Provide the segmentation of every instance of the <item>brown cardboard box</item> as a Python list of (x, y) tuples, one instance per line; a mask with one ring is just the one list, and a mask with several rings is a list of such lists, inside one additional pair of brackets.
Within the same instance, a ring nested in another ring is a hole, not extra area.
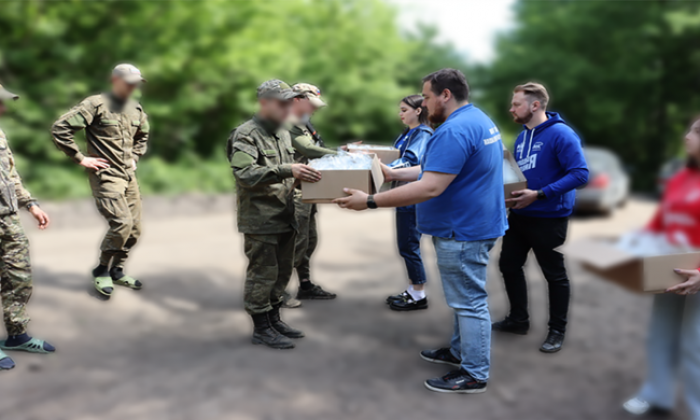
[(700, 252), (640, 257), (628, 253), (614, 246), (612, 238), (584, 238), (564, 245), (556, 249), (570, 259), (581, 262), (584, 269), (594, 273), (631, 291), (643, 293), (660, 293), (672, 286), (683, 282), (683, 278), (673, 272), (673, 268), (691, 269), (700, 267)]
[(355, 153), (369, 153), (376, 154), (379, 159), (381, 163), (388, 164), (392, 162), (400, 157), (400, 151), (393, 147), (388, 150), (388, 146), (378, 145), (372, 145), (368, 144), (356, 145), (348, 144), (348, 152)]
[(367, 193), (372, 194), (376, 193), (381, 187), (384, 182), (384, 178), (380, 164), (376, 155), (373, 155), (371, 170), (353, 169), (342, 170), (338, 169), (321, 170), (322, 177), (321, 181), (314, 183), (302, 182), (302, 201), (306, 203), (330, 203), (332, 200), (346, 196), (342, 188), (349, 188), (361, 190)]
[[(527, 188), (527, 181), (524, 175), (520, 169), (513, 155), (503, 146), (504, 160), (504, 164), (509, 164), (513, 169), (516, 174), (518, 174), (519, 182), (504, 184), (505, 199), (512, 198), (511, 193), (514, 191), (525, 189)], [(515, 204), (506, 204), (506, 207), (511, 207)]]

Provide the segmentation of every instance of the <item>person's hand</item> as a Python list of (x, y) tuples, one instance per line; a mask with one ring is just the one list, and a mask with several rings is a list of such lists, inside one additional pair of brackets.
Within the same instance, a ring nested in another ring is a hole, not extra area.
[(97, 171), (101, 169), (105, 169), (110, 167), (109, 162), (105, 159), (101, 158), (85, 157), (81, 160), (80, 165), (84, 167), (92, 170)]
[(345, 145), (340, 146), (340, 149), (344, 151), (348, 151), (349, 146), (358, 145), (362, 144), (362, 141), (358, 141), (356, 142), (352, 142)]
[(132, 159), (132, 168), (135, 172), (137, 169), (137, 164), (135, 159)]
[(525, 189), (523, 190), (514, 191), (510, 194), (516, 198), (508, 198), (505, 200), (507, 204), (514, 203), (513, 209), (521, 209), (526, 207), (533, 203), (537, 198), (538, 192), (534, 190)]
[(332, 201), (332, 203), (338, 204), (339, 207), (354, 210), (359, 211), (367, 209), (367, 202), (368, 194), (362, 191), (354, 189), (344, 188), (344, 192), (349, 195), (347, 197), (339, 198)]
[(394, 180), (393, 176), (394, 170), (387, 165), (383, 163), (380, 162), (381, 168), (384, 176), (385, 182), (390, 182)]
[(43, 230), (47, 228), (50, 223), (50, 219), (47, 213), (42, 210), (39, 206), (34, 205), (28, 209), (30, 213), (38, 222), (39, 229)]
[(686, 281), (677, 285), (671, 287), (666, 290), (666, 292), (671, 293), (675, 293), (681, 295), (690, 295), (698, 293), (700, 290), (700, 271), (697, 269), (690, 270), (680, 269), (674, 269), (674, 272), (680, 276), (686, 279)]
[(301, 164), (292, 164), (292, 169), (293, 177), (301, 181), (313, 183), (317, 182), (321, 180), (321, 173), (317, 170), (307, 165)]

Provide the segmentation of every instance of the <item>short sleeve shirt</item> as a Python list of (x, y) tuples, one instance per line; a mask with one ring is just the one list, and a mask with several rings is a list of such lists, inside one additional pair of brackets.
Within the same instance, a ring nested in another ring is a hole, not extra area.
[(507, 228), (503, 178), (503, 149), (500, 132), (491, 119), (478, 108), (468, 104), (454, 111), (434, 133), (427, 147), (422, 164), (422, 171), (452, 174), (457, 176), (443, 193), (439, 196), (417, 205), (417, 221), (419, 232), (442, 238), (453, 238), (460, 241), (472, 241), (496, 238), (503, 236)]

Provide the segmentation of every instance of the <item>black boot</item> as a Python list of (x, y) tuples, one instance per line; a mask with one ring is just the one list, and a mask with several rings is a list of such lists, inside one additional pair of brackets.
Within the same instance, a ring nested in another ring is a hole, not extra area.
[(252, 339), (252, 344), (263, 344), (276, 349), (291, 349), (295, 347), (292, 341), (288, 338), (280, 333), (271, 326), (268, 316), (269, 312), (268, 313), (254, 314), (251, 315), (254, 323), (254, 331)]
[(545, 341), (541, 346), (540, 351), (546, 353), (555, 353), (561, 350), (563, 346), (565, 335), (564, 333), (559, 331), (550, 329), (547, 337)]
[(274, 305), (272, 311), (268, 312), (268, 316), (270, 324), (274, 329), (284, 336), (291, 338), (300, 338), (304, 337), (304, 333), (291, 327), (282, 321), (280, 317), (280, 309), (281, 305)]

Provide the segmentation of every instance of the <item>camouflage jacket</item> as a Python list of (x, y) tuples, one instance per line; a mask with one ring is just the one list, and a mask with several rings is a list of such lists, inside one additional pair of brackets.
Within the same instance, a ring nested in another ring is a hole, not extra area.
[(138, 161), (146, 152), (149, 133), (149, 125), (147, 117), (141, 105), (132, 99), (123, 104), (113, 99), (110, 94), (101, 94), (89, 97), (60, 118), (52, 127), (53, 140), (58, 148), (78, 163), (84, 158), (74, 140), (75, 133), (82, 129), (86, 129), (87, 147), (87, 154), (91, 157), (100, 157), (109, 161), (110, 168), (101, 170), (100, 173), (126, 179), (130, 179), (133, 172), (133, 161)]
[(291, 117), (290, 118), (285, 125), (291, 136), (293, 146), (295, 150), (295, 162), (300, 163), (307, 164), (309, 159), (319, 158), (329, 154), (338, 154), (335, 150), (329, 149), (315, 140), (311, 133), (305, 125)]
[(34, 201), (29, 192), (23, 187), (21, 179), (16, 169), (14, 158), (4, 132), (0, 129), (0, 216), (16, 213), (19, 208), (27, 206), (30, 202)]
[(239, 232), (249, 234), (275, 234), (287, 232), (296, 228), (294, 213), (292, 164), (294, 163), (294, 153), (289, 132), (283, 128), (274, 129), (256, 116), (234, 130), (228, 140), (227, 153), (236, 182)]

